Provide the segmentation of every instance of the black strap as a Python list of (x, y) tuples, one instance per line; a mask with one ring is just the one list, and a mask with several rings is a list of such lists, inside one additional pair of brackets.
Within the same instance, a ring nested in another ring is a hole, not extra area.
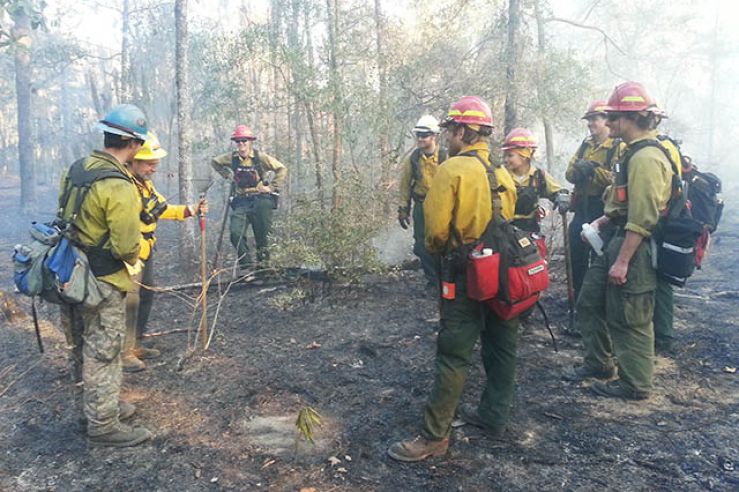
[(482, 164), (486, 171), (491, 192), (491, 198), (493, 213), (493, 221), (502, 220), (502, 200), (500, 194), (501, 191), (503, 191), (497, 180), (497, 176), (495, 174), (496, 166), (490, 161), (488, 161), (490, 165), (483, 160), (476, 151), (471, 151), (464, 153), (458, 155), (462, 156), (471, 156), (477, 158), (480, 163)]
[(589, 137), (585, 139), (584, 139), (579, 147), (576, 155), (578, 160), (583, 158), (586, 151), (590, 144), (591, 138)]
[(631, 159), (638, 151), (648, 147), (655, 147), (663, 152), (671, 166), (673, 173), (671, 185), (672, 193), (668, 206), (668, 216), (673, 217), (679, 214), (681, 210), (685, 207), (687, 201), (686, 184), (681, 180), (677, 166), (672, 157), (668, 149), (656, 139), (641, 140), (628, 147), (620, 166), (618, 178), (622, 184), (627, 184), (628, 178), (628, 164)]
[(606, 159), (603, 165), (608, 168), (612, 168), (613, 159), (616, 153), (617, 152), (622, 141), (620, 138), (615, 138), (612, 143), (611, 148), (607, 150)]
[(39, 324), (38, 321), (38, 317), (37, 310), (35, 302), (35, 297), (32, 297), (32, 315), (35, 331), (37, 342), (40, 352), (40, 353), (44, 353), (44, 349), (41, 337)]

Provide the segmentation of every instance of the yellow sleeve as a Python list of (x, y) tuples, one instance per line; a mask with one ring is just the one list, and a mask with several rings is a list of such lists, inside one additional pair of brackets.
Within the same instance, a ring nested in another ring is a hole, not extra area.
[(287, 168), (277, 159), (265, 153), (259, 152), (259, 158), (265, 170), (273, 170), (275, 173), (275, 178), (271, 186), (275, 191), (279, 192), (284, 186), (287, 176)]
[(543, 176), (544, 174), (546, 197), (548, 200), (553, 201), (562, 188), (560, 184), (546, 171), (542, 170)]
[(410, 190), (412, 176), (411, 153), (402, 161), (399, 189), (399, 207), (406, 208), (404, 207), (409, 207), (411, 198), (411, 188)]
[[(590, 146), (587, 139), (580, 143), (580, 146), (574, 155), (573, 154), (569, 162), (565, 173), (565, 177), (568, 182), (574, 184), (574, 166), (578, 159), (578, 154), (580, 153), (580, 149), (584, 146)], [(583, 157), (587, 152), (587, 147), (584, 153), (583, 151)]]
[(517, 193), (515, 183), (509, 172), (502, 166), (496, 168), (495, 172), (499, 188), (504, 188), (499, 193), (502, 202), (501, 213), (502, 217), (506, 220), (512, 220), (515, 213), (515, 206), (517, 199)]
[(671, 191), (671, 167), (661, 150), (651, 147), (637, 152), (631, 159), (628, 165), (628, 208), (626, 230), (634, 232), (644, 237), (650, 236), (659, 219), (661, 211), (666, 207)]
[(99, 182), (92, 186), (102, 185), (97, 191), (96, 195), (104, 204), (105, 218), (109, 232), (109, 239), (113, 256), (134, 266), (139, 257), (140, 239), (140, 221), (139, 214), (132, 212), (131, 204), (140, 204), (140, 198), (133, 183), (119, 179), (107, 179)]
[(220, 175), (225, 178), (228, 179), (231, 173), (231, 165), (232, 153), (226, 153), (220, 155), (216, 157), (211, 161), (211, 165), (214, 170)]

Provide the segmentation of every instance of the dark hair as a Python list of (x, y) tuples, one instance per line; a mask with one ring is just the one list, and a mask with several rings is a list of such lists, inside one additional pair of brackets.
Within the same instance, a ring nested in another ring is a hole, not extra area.
[(656, 129), (661, 121), (661, 117), (659, 117), (653, 113), (649, 111), (646, 115), (636, 112), (627, 112), (623, 115), (628, 119), (635, 122), (637, 126), (640, 130), (651, 130)]
[(104, 148), (125, 149), (132, 142), (138, 142), (143, 145), (144, 141), (139, 139), (124, 138), (123, 136), (106, 132), (104, 132)]

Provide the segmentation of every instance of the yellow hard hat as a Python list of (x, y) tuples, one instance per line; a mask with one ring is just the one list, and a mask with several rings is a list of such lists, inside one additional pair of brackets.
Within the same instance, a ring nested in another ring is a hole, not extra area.
[(138, 160), (153, 160), (160, 159), (168, 155), (167, 151), (162, 148), (158, 138), (154, 132), (148, 130), (146, 141), (134, 158)]

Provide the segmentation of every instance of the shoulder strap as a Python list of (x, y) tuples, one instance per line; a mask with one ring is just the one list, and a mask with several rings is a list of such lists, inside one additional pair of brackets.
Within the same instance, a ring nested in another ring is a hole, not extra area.
[[(75, 198), (71, 215), (69, 221), (70, 225), (74, 223), (81, 210), (84, 201), (93, 184), (98, 181), (105, 179), (123, 179), (131, 182), (131, 178), (127, 175), (118, 169), (113, 167), (107, 167), (90, 170), (85, 169), (84, 165), (86, 158), (75, 161), (70, 167), (65, 182), (65, 189), (59, 204), (58, 218), (61, 219), (64, 211), (67, 207), (73, 189), (78, 188), (79, 190)], [(107, 231), (98, 244), (99, 247), (106, 242), (109, 236)]]
[(672, 180), (671, 184), (672, 188), (672, 195), (668, 207), (668, 215), (672, 216), (683, 208), (686, 202), (687, 196), (685, 192), (685, 185), (681, 179), (676, 164), (667, 148), (662, 145), (658, 140), (650, 139), (642, 140), (628, 147), (621, 164), (621, 171), (628, 180), (628, 164), (631, 158), (640, 150), (647, 147), (655, 147), (662, 151), (670, 164), (673, 172)]
[(614, 157), (619, 148), (622, 141), (620, 138), (614, 138), (611, 148), (607, 151), (606, 155), (606, 159), (604, 165), (608, 167), (613, 167), (611, 166)]
[(544, 174), (544, 170), (537, 168), (531, 178), (535, 180), (534, 183), (538, 196), (543, 197), (547, 195), (546, 188), (546, 180)]
[(256, 148), (252, 148), (253, 152), (254, 156), (253, 155), (252, 163), (257, 172), (260, 179), (262, 179), (264, 173), (260, 157), (259, 152)]
[(589, 136), (588, 138), (584, 139), (579, 147), (576, 155), (578, 160), (583, 158), (584, 155), (589, 145), (590, 140)]
[(500, 194), (501, 188), (499, 184), (495, 173), (496, 167), (491, 161), (487, 163), (480, 157), (478, 153), (474, 151), (469, 152), (458, 155), (461, 156), (471, 156), (477, 158), (480, 163), (482, 164), (486, 171), (487, 176), (491, 192), (491, 198), (493, 213), (493, 220), (496, 221), (502, 220), (502, 200)]
[(417, 147), (411, 154), (410, 158), (412, 174), (411, 172), (412, 177), (411, 182), (411, 189), (417, 182), (421, 181), (420, 159), (421, 149)]

